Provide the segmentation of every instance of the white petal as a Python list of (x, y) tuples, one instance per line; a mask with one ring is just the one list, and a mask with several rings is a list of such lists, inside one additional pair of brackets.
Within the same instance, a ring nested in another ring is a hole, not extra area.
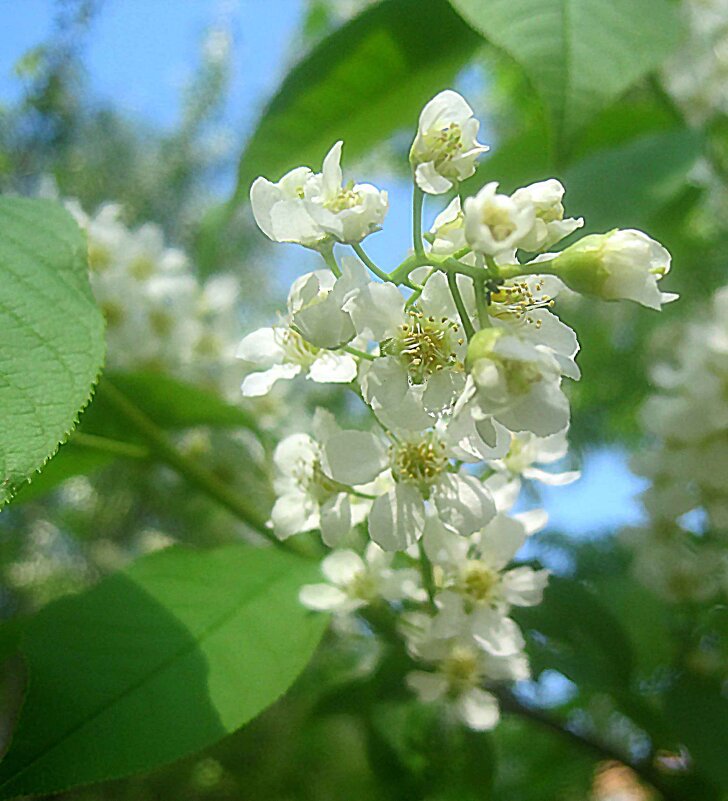
[(374, 480), (386, 467), (388, 460), (387, 451), (379, 438), (369, 432), (347, 430), (330, 437), (325, 444), (324, 451), (329, 468), (329, 475), (337, 481), (349, 485), (362, 485)]
[(377, 341), (381, 341), (393, 335), (404, 318), (404, 298), (398, 288), (392, 283), (377, 283), (371, 282), (350, 297), (343, 307), (350, 314), (357, 332), (361, 336)]
[(469, 535), (486, 525), (495, 514), (495, 504), (487, 488), (477, 479), (471, 476), (444, 474), (433, 489), (433, 498), (443, 524), (456, 533), (463, 535)]
[(355, 379), (357, 372), (357, 364), (355, 358), (347, 353), (340, 354), (323, 351), (309, 367), (308, 378), (317, 383), (349, 383)]
[(312, 530), (318, 527), (319, 523), (318, 511), (309, 499), (301, 493), (281, 496), (276, 500), (271, 513), (271, 519), (276, 536), (280, 539), (285, 539), (298, 533)]
[(405, 550), (421, 537), (425, 522), (425, 511), (423, 499), (417, 489), (409, 485), (398, 483), (394, 490), (377, 498), (374, 502), (369, 518), (369, 532), (372, 539), (385, 551)]
[(448, 191), (454, 184), (438, 172), (433, 162), (427, 162), (416, 165), (415, 176), (417, 184), (421, 190), (429, 194), (442, 194)]
[(483, 649), (496, 656), (509, 656), (517, 653), (524, 647), (525, 643), (522, 633), (516, 623), (510, 618), (504, 616), (489, 608), (481, 607), (472, 614), (472, 630), (474, 638)]
[(495, 696), (479, 688), (473, 688), (459, 698), (456, 705), (459, 717), (470, 728), (476, 731), (484, 731), (493, 729), (497, 724), (500, 718), (499, 706)]
[(241, 341), (236, 352), (236, 357), (253, 363), (268, 366), (282, 362), (284, 351), (278, 341), (275, 329), (271, 327), (265, 327), (252, 332)]
[(301, 372), (301, 368), (299, 365), (289, 364), (282, 364), (278, 365), (273, 365), (269, 370), (260, 372), (252, 373), (245, 377), (241, 385), (242, 394), (246, 397), (258, 397), (266, 395), (277, 381), (281, 379), (291, 379)]
[(503, 575), (502, 584), (505, 600), (516, 606), (534, 606), (541, 602), (544, 590), (548, 582), (549, 574), (547, 570), (536, 571), (526, 566), (512, 569)]
[(581, 475), (580, 471), (568, 471), (560, 473), (552, 473), (533, 467), (527, 467), (521, 473), (524, 478), (540, 481), (542, 483), (553, 486), (561, 486), (570, 484), (579, 479)]
[(344, 493), (339, 493), (322, 504), (320, 511), (320, 528), (323, 541), (328, 547), (336, 547), (351, 529), (351, 511), (349, 497)]
[(361, 573), (366, 569), (363, 560), (358, 554), (351, 550), (346, 549), (333, 552), (323, 560), (321, 567), (326, 578), (332, 583), (339, 586), (345, 587), (351, 583), (357, 574)]
[(347, 595), (340, 589), (329, 584), (323, 584), (306, 585), (302, 587), (299, 593), (299, 601), (305, 606), (310, 609), (318, 611), (340, 611), (346, 606), (349, 599)]
[(406, 682), (410, 689), (414, 691), (423, 702), (429, 703), (438, 700), (447, 692), (448, 686), (446, 678), (441, 673), (430, 673), (422, 671), (412, 671), (406, 675)]
[(498, 570), (508, 564), (526, 540), (526, 533), (525, 528), (521, 522), (504, 514), (499, 514), (484, 530), (480, 538), (480, 546), (481, 558), (491, 567)]

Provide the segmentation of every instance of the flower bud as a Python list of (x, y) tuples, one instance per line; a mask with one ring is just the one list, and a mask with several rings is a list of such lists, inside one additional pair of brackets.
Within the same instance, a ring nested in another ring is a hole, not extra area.
[(612, 231), (606, 234), (589, 235), (567, 248), (550, 262), (554, 272), (569, 288), (586, 295), (591, 295), (606, 300), (629, 299), (659, 311), (662, 304), (675, 299), (676, 295), (660, 292), (656, 284), (670, 269), (671, 256), (663, 246), (640, 231), (628, 229)]

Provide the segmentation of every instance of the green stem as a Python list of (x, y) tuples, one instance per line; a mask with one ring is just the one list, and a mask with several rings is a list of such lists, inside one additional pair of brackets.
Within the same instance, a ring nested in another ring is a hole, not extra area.
[(323, 248), (319, 251), (322, 257), (336, 278), (340, 278), (342, 274), (333, 252), (333, 245)]
[(457, 284), (457, 277), (456, 273), (447, 271), (447, 282), (460, 317), (466, 336), (468, 340), (472, 339), (475, 331), (469, 317), (461, 294)]
[(370, 258), (359, 243), (352, 244), (352, 248), (363, 263), (369, 270), (382, 280), (388, 282), (390, 278), (389, 274), (380, 269)]
[(366, 352), (356, 348), (348, 345), (345, 345), (340, 348), (344, 351), (360, 358), (363, 358), (370, 361), (374, 361), (376, 357)]
[(148, 459), (150, 455), (148, 448), (133, 444), (79, 431), (75, 431), (71, 439), (72, 444), (78, 446), (110, 454), (116, 456), (142, 460)]
[(437, 611), (435, 600), (436, 590), (433, 572), (432, 564), (426, 553), (423, 543), (419, 541), (419, 556), (420, 570), (422, 577), (424, 587), (427, 593), (430, 609), (433, 614)]
[(105, 398), (114, 408), (121, 418), (140, 434), (148, 444), (152, 455), (176, 471), (191, 484), (218, 502), (238, 518), (278, 547), (285, 548), (284, 544), (266, 527), (266, 517), (250, 504), (247, 498), (239, 495), (209, 472), (185, 456), (172, 445), (157, 425), (122, 392), (106, 378), (102, 389)]
[(484, 280), (473, 279), (474, 288), (477, 312), (481, 329), (491, 326), (489, 313)]
[(412, 205), (413, 223), (413, 245), (415, 254), (423, 259), (425, 255), (422, 237), (422, 216), (424, 201), (424, 193), (415, 182), (413, 185), (413, 201)]
[(412, 293), (405, 303), (405, 308), (410, 309), (417, 301), (421, 295), (429, 278), (433, 275), (437, 268), (432, 267), (422, 282), (422, 284), (414, 289)]
[(558, 270), (548, 266), (550, 262), (539, 262), (530, 267), (526, 265), (516, 264), (499, 266), (498, 270), (501, 279), (509, 279), (523, 276), (547, 274), (559, 276)]

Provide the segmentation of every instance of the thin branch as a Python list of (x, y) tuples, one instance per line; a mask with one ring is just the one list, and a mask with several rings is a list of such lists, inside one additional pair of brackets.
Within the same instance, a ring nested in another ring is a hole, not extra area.
[(460, 317), (467, 339), (470, 340), (473, 336), (475, 332), (474, 328), (470, 320), (461, 294), (457, 284), (457, 274), (453, 272), (447, 271), (447, 282)]
[(382, 280), (386, 282), (390, 281), (390, 277), (389, 274), (379, 268), (365, 252), (360, 243), (356, 243), (351, 245), (358, 257), (369, 270)]
[(152, 456), (171, 467), (190, 483), (225, 507), (234, 515), (278, 547), (285, 547), (266, 526), (266, 517), (250, 504), (247, 498), (238, 494), (212, 474), (185, 456), (171, 444), (161, 429), (119, 389), (106, 379), (102, 386), (104, 396), (122, 418), (141, 435), (148, 445)]
[(424, 193), (415, 182), (413, 188), (413, 195), (412, 212), (413, 218), (412, 222), (413, 226), (413, 245), (415, 254), (420, 258), (425, 257), (422, 235), (422, 216), (424, 201)]
[(77, 431), (72, 434), (71, 444), (91, 450), (107, 453), (115, 456), (143, 460), (149, 459), (150, 455), (149, 449), (138, 445), (80, 431)]
[(498, 699), (503, 710), (519, 716), (553, 732), (582, 749), (590, 752), (599, 759), (619, 762), (629, 768), (643, 780), (660, 793), (665, 801), (690, 801), (671, 787), (667, 786), (664, 777), (648, 762), (635, 760), (601, 740), (587, 734), (579, 733), (567, 728), (565, 724), (541, 709), (525, 705), (506, 688), (488, 688)]

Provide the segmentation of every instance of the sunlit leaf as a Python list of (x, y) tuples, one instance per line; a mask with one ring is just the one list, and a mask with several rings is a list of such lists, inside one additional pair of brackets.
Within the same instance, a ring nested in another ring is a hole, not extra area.
[(680, 30), (675, 5), (664, 0), (511, 0), (451, 0), (453, 7), (486, 39), (509, 54), (524, 70), (541, 97), (551, 119), (558, 152), (562, 152), (574, 133), (590, 121), (594, 115), (638, 80), (662, 63), (679, 40)]
[(102, 365), (104, 351), (103, 318), (92, 297), (88, 281), (85, 239), (70, 215), (59, 206), (48, 201), (0, 197), (0, 332), (0, 505), (11, 497), (20, 485), (52, 455), (74, 426), (80, 409), (87, 403)]
[(125, 572), (110, 576), (92, 590), (54, 602), (27, 624), (21, 645), (31, 678), (23, 713), (10, 749), (0, 768), (0, 797), (55, 792), (72, 786), (143, 771), (205, 747), (243, 725), (278, 698), (307, 664), (326, 626), (326, 617), (307, 612), (297, 601), (298, 587), (317, 576), (317, 564), (278, 551), (237, 545), (206, 552), (172, 549), (143, 558)]

